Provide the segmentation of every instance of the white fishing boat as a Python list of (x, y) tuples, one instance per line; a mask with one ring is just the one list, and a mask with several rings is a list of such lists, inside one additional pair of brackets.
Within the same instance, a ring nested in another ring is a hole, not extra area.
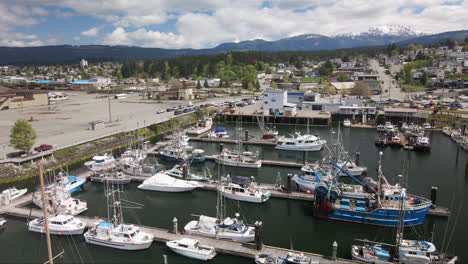
[(424, 123), (423, 126), (424, 129), (430, 129), (433, 127), (428, 123)]
[(227, 132), (225, 128), (223, 127), (218, 127), (214, 130), (216, 131), (211, 132), (208, 136), (210, 137), (219, 138), (228, 138), (230, 137)]
[(321, 182), (328, 181), (332, 180), (333, 177), (330, 171), (324, 172), (317, 170), (312, 171), (314, 172), (309, 172), (298, 175), (294, 175), (292, 179), (301, 191), (313, 193), (315, 189)]
[(262, 138), (260, 139), (267, 141), (276, 141), (278, 136), (278, 132), (275, 127), (271, 128), (270, 128), (265, 125), (264, 116), (262, 115), (256, 115), (259, 126), (260, 129), (262, 133)]
[(132, 177), (120, 171), (114, 170), (110, 171), (100, 172), (96, 172), (90, 176), (90, 180), (93, 182), (103, 183), (114, 184), (127, 184), (131, 182)]
[(147, 179), (141, 184), (137, 187), (140, 189), (153, 191), (170, 192), (184, 192), (191, 191), (199, 186), (198, 182), (189, 181), (181, 179), (177, 179), (170, 176), (164, 170), (155, 174), (151, 177)]
[(451, 136), (452, 132), (452, 128), (448, 127), (443, 127), (442, 130), (443, 134), (447, 136)]
[(222, 218), (211, 217), (200, 215), (198, 220), (191, 221), (184, 227), (184, 231), (186, 234), (193, 235), (230, 240), (241, 243), (254, 241), (255, 237), (255, 227), (245, 225), (243, 221), (239, 220), (239, 214), (236, 214), (236, 217), (233, 219), (228, 217), (224, 219)]
[(279, 137), (277, 144), (274, 149), (284, 150), (297, 151), (320, 151), (325, 143), (326, 145), (326, 140), (322, 139), (317, 136), (308, 134), (302, 135), (297, 131), (295, 135), (291, 135), (291, 137)]
[(211, 129), (212, 125), (212, 118), (210, 117), (207, 118), (205, 117), (200, 120), (199, 120), (195, 126), (191, 127), (187, 130), (187, 134), (192, 135), (199, 135), (207, 132)]
[[(341, 167), (348, 171), (351, 175), (356, 176), (360, 176), (367, 172), (367, 168), (362, 166), (358, 166), (352, 161), (339, 161), (337, 164)], [(329, 171), (332, 169), (332, 165), (328, 164), (313, 163), (311, 164), (308, 163), (301, 168), (301, 172), (302, 171), (308, 174), (309, 174), (313, 173), (317, 171)], [(349, 176), (341, 171), (339, 173), (340, 176)], [(322, 168), (318, 170), (318, 166)]]
[(156, 169), (154, 165), (144, 164), (143, 162), (139, 162), (131, 158), (124, 158), (119, 160), (117, 164), (117, 168), (121, 170), (124, 173), (131, 176), (148, 177), (152, 176), (153, 172), (154, 174)]
[(101, 171), (113, 168), (115, 167), (115, 160), (111, 153), (107, 153), (103, 155), (97, 155), (93, 157), (91, 161), (86, 162), (84, 165), (90, 170), (97, 171)]
[(416, 150), (425, 151), (429, 151), (431, 147), (430, 142), (428, 137), (422, 136), (420, 137), (418, 137), (416, 142), (415, 149)]
[[(101, 220), (96, 222), (94, 227), (88, 230), (84, 235), (86, 243), (102, 246), (125, 250), (141, 250), (149, 248), (154, 238), (152, 234), (140, 230), (140, 228), (131, 224), (123, 224), (122, 208), (123, 208), (122, 202), (131, 203), (132, 208), (139, 204), (129, 202), (129, 201), (120, 200), (121, 194), (121, 190), (118, 188), (114, 188), (113, 184), (107, 185), (107, 183), (105, 192), (107, 209), (108, 214), (107, 218), (109, 222)], [(114, 212), (111, 219), (110, 212)]]
[(389, 134), (394, 133), (395, 131), (395, 129), (391, 122), (386, 122), (384, 128), (384, 132), (388, 133)]
[(227, 178), (227, 183), (222, 184), (218, 187), (220, 192), (223, 197), (230, 199), (241, 201), (257, 203), (261, 203), (265, 202), (270, 198), (271, 194), (270, 192), (260, 187), (248, 177), (238, 176), (233, 177), (231, 182), (229, 174)]
[(456, 130), (452, 130), (451, 137), (452, 140), (458, 144), (462, 143), (464, 140), (460, 129)]
[[(50, 234), (63, 235), (79, 235), (83, 234), (86, 225), (79, 220), (75, 218), (71, 215), (67, 215), (59, 214), (59, 215), (49, 218), (49, 230)], [(44, 217), (40, 217), (28, 222), (28, 230), (33, 232), (46, 233), (46, 226)]]
[(186, 238), (181, 238), (183, 239), (177, 240), (167, 241), (166, 244), (170, 249), (176, 253), (190, 258), (204, 261), (213, 259), (216, 255), (215, 249), (209, 246), (200, 244), (198, 240)]
[(140, 149), (128, 149), (121, 155), (121, 159), (131, 159), (137, 162), (142, 162), (146, 159), (147, 155), (146, 152)]
[(384, 132), (385, 131), (384, 126), (385, 125), (380, 125), (382, 124), (379, 125), (378, 124), (376, 128), (377, 132)]
[[(52, 185), (45, 188), (45, 192), (44, 194), (46, 199), (47, 211), (54, 214), (77, 215), (87, 210), (87, 202), (79, 199), (72, 198), (69, 192), (61, 185)], [(33, 194), (33, 203), (37, 206), (42, 209), (43, 207), (42, 199), (42, 195), (40, 191), (38, 191)]]
[(255, 255), (255, 263), (258, 264), (284, 264), (286, 260), (277, 256), (266, 254)]
[(0, 195), (0, 204), (3, 205), (7, 205), (11, 203), (13, 201), (19, 198), (25, 194), (27, 193), (27, 188), (21, 189), (18, 190), (18, 189), (14, 187), (4, 190)]
[(351, 121), (347, 119), (348, 120), (344, 120), (343, 122), (343, 126), (346, 128), (352, 127), (351, 126)]
[(286, 255), (286, 260), (288, 264), (311, 264), (312, 260), (310, 257), (306, 256), (301, 252), (301, 253), (288, 252), (287, 257)]
[(216, 162), (223, 165), (228, 166), (237, 167), (256, 168), (260, 168), (262, 164), (262, 160), (258, 159), (258, 153), (248, 152), (240, 152), (242, 153), (230, 151), (228, 149), (224, 148), (220, 154), (216, 156)]

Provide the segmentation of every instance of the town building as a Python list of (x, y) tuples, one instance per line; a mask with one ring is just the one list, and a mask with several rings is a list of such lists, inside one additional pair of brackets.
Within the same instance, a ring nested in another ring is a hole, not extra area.
[(298, 109), (302, 109), (302, 103), (304, 99), (304, 92), (289, 91), (288, 93), (287, 91), (287, 103), (295, 104), (296, 105)]
[(355, 83), (353, 82), (331, 82), (330, 84), (333, 86), (337, 93), (339, 93), (343, 92), (348, 93), (355, 87)]
[(13, 109), (36, 106), (44, 106), (49, 105), (49, 99), (47, 91), (32, 90), (22, 89), (13, 89), (5, 87), (0, 87), (0, 110)]
[(275, 115), (284, 111), (284, 106), (288, 103), (287, 100), (287, 91), (285, 90), (281, 90), (267, 89), (264, 93), (264, 104), (263, 109), (264, 115)]
[(358, 75), (357, 78), (358, 80), (362, 81), (368, 85), (370, 93), (376, 95), (381, 93), (381, 88), (380, 88), (378, 79), (377, 75), (371, 74), (360, 74), (362, 75)]

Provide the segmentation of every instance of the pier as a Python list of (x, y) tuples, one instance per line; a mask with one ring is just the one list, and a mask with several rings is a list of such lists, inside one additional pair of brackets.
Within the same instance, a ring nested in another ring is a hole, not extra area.
[[(190, 140), (193, 141), (207, 142), (214, 143), (222, 143), (237, 144), (237, 140), (226, 138), (206, 137), (190, 137)], [(256, 145), (271, 146), (275, 146), (277, 142), (273, 141), (269, 141), (258, 139), (250, 139), (248, 140), (241, 140), (241, 143), (245, 145)]]
[[(265, 254), (269, 254), (285, 258), (289, 252), (302, 253), (312, 259), (312, 263), (355, 263), (350, 260), (344, 259), (333, 259), (332, 257), (318, 254), (287, 249), (264, 245), (263, 244), (257, 249), (258, 245), (251, 243), (238, 243), (228, 240), (223, 240), (211, 238), (187, 235), (179, 232), (176, 230), (170, 230), (153, 227), (138, 225), (134, 225), (139, 227), (142, 231), (150, 233), (154, 236), (154, 241), (162, 243), (172, 240), (178, 240), (184, 238), (190, 238), (198, 240), (203, 244), (214, 247), (217, 253), (221, 253), (231, 255), (254, 259), (256, 255)], [(23, 218), (35, 218), (44, 216), (42, 210), (20, 207), (30, 202), (32, 198), (32, 192), (12, 202), (14, 203), (0, 207), (0, 214)], [(94, 218), (82, 216), (74, 216), (90, 227), (94, 227), (98, 219), (97, 217)]]

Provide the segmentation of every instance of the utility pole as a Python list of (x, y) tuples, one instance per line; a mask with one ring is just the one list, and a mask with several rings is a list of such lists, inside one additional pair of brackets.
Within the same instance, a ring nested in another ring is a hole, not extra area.
[(109, 118), (109, 122), (112, 123), (111, 112), (111, 105), (110, 96), (110, 92), (109, 90), (108, 97), (108, 104)]
[(42, 198), (43, 210), (45, 221), (46, 235), (48, 254), (49, 258), (49, 262), (47, 263), (53, 264), (53, 258), (52, 253), (50, 236), (49, 229), (48, 220), (47, 207), (47, 203), (45, 197), (44, 183), (43, 176), (43, 172), (42, 165), (39, 165), (39, 173), (41, 190)]

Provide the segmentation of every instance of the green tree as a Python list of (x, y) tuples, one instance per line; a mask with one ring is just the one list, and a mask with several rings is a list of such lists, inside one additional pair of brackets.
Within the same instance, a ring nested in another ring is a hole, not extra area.
[(255, 88), (258, 92), (260, 89), (260, 84), (257, 78), (257, 81), (255, 83)]
[(206, 88), (209, 88), (208, 82), (205, 78), (204, 85), (202, 85)]
[(16, 149), (24, 151), (29, 154), (37, 136), (31, 125), (25, 120), (17, 120), (12, 128), (10, 132), (10, 146)]
[(274, 88), (278, 88), (277, 84), (275, 83), (277, 82), (272, 81), (271, 83), (271, 87)]
[(197, 83), (196, 88), (199, 89), (201, 88), (200, 80), (197, 80)]
[(218, 87), (221, 88), (223, 87), (223, 80), (221, 77), (219, 83)]
[(356, 81), (355, 84), (354, 88), (351, 89), (350, 94), (351, 95), (368, 96), (369, 96), (370, 93), (368, 85), (365, 82), (361, 81)]
[(340, 82), (346, 82), (351, 81), (351, 78), (346, 74), (342, 72), (340, 72), (337, 79), (339, 83)]

